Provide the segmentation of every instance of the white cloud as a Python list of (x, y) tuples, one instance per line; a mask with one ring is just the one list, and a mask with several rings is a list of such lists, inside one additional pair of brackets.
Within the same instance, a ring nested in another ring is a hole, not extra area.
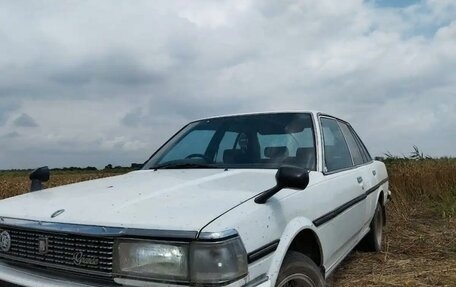
[[(456, 6), (453, 1), (427, 0), (403, 8), (381, 7), (375, 3), (358, 0), (342, 1), (289, 0), (285, 1), (240, 1), (136, 1), (134, 6), (129, 1), (3, 2), (0, 6), (0, 111), (0, 144), (7, 147), (0, 156), (0, 168), (29, 167), (42, 162), (57, 165), (86, 165), (125, 164), (146, 159), (164, 140), (189, 120), (210, 115), (263, 110), (292, 109), (320, 109), (350, 120), (363, 137), (374, 154), (381, 154), (388, 150), (394, 153), (407, 153), (415, 143), (427, 153), (435, 155), (454, 155), (455, 130), (456, 92)], [(12, 121), (20, 114), (27, 114), (40, 125), (25, 132), (17, 130)], [(22, 155), (26, 149), (28, 159)]]

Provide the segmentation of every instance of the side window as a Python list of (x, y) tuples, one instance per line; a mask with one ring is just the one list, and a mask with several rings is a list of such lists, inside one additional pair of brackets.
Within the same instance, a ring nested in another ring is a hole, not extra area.
[(345, 123), (339, 122), (343, 135), (344, 135), (350, 151), (354, 164), (357, 165), (363, 164), (365, 161), (362, 154), (357, 141), (351, 132), (349, 128)]
[(326, 171), (330, 172), (331, 171), (348, 168), (353, 166), (353, 164), (350, 152), (342, 132), (336, 120), (327, 118), (320, 118), (322, 128), (323, 132), (324, 152)]
[(354, 131), (352, 127), (350, 127), (350, 131), (357, 141), (359, 148), (361, 151), (363, 156), (364, 162), (368, 162), (372, 161), (372, 158), (369, 153), (367, 149), (362, 141), (355, 131)]
[(223, 163), (223, 159), (224, 153), (226, 150), (230, 150), (236, 148), (238, 148), (238, 145), (235, 146), (237, 138), (239, 134), (235, 132), (226, 131), (223, 136), (222, 140), (220, 142), (219, 147), (217, 151), (216, 158), (216, 162), (219, 163)]
[(183, 159), (192, 154), (205, 154), (206, 150), (211, 139), (214, 136), (215, 132), (214, 130), (194, 130), (191, 132), (179, 142), (173, 148), (165, 157), (160, 160), (160, 163), (163, 163), (179, 159)]

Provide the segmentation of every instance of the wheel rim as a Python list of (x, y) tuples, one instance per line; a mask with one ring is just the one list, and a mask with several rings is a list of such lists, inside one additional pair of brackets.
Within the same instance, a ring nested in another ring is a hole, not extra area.
[(383, 217), (382, 212), (380, 207), (378, 207), (377, 210), (375, 218), (375, 234), (378, 245), (380, 246), (382, 241), (382, 237), (383, 221)]
[(281, 283), (277, 286), (280, 287), (316, 287), (315, 283), (312, 281), (310, 277), (304, 274), (292, 274), (281, 281)]

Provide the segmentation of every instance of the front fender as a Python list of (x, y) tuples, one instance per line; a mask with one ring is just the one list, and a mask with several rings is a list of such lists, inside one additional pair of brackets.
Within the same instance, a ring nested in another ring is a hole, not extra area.
[[(311, 230), (318, 235), (316, 228), (313, 224), (312, 221), (307, 218), (303, 217), (298, 217), (289, 222), (281, 236), (279, 244), (273, 256), (268, 272), (270, 286), (275, 286), (277, 278), (284, 259), (293, 241), (298, 234), (302, 231), (307, 229)], [(322, 258), (323, 263), (323, 254), (321, 254)]]

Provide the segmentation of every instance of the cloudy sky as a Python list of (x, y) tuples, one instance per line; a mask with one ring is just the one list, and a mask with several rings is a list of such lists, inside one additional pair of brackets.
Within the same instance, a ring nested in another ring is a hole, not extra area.
[(132, 162), (142, 162), (166, 139), (188, 121), (206, 116), (254, 111), (300, 109), (322, 110), (350, 121), (375, 156), (388, 151), (394, 154), (408, 154), (415, 144), (427, 154), (438, 156), (456, 155), (456, 0), (377, 0), (363, 1), (359, 0), (209, 1), (38, 1), (0, 0), (0, 169), (37, 167), (43, 165), (54, 167), (117, 164), (128, 165)]

